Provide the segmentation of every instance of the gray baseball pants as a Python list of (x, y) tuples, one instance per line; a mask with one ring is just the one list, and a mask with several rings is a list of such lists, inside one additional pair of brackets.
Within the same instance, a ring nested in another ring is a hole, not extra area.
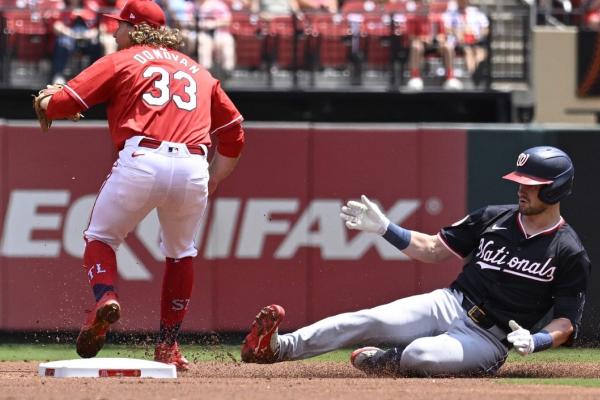
[(279, 335), (278, 339), (280, 348), (279, 361), (304, 359), (344, 347), (355, 346), (386, 344), (404, 349), (401, 357), (399, 370), (426, 376), (447, 375), (454, 376), (493, 373), (497, 371), (506, 359), (508, 349), (498, 338), (475, 324), (469, 317), (461, 305), (463, 296), (461, 292), (448, 289), (439, 289), (429, 293), (412, 296), (369, 309), (332, 316), (288, 334)]

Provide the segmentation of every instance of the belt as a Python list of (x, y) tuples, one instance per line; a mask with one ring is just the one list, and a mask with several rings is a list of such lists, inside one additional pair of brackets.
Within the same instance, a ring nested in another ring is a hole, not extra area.
[[(141, 147), (151, 148), (155, 149), (161, 146), (162, 142), (158, 140), (150, 138), (144, 138), (137, 144)], [(186, 145), (187, 149), (188, 149), (189, 153), (199, 155), (205, 155), (204, 149), (202, 146), (192, 145)]]
[(489, 316), (486, 313), (481, 307), (476, 304), (463, 292), (462, 306), (471, 320), (480, 327), (488, 331), (504, 344), (507, 345), (508, 342), (506, 340), (507, 332), (496, 324), (496, 322)]

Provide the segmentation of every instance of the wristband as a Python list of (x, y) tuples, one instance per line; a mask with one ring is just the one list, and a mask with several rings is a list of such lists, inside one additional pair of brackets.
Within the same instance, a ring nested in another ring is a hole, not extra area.
[(411, 231), (403, 228), (393, 223), (389, 223), (388, 227), (386, 231), (383, 236), (388, 242), (400, 250), (404, 250), (409, 246), (411, 239)]
[(534, 347), (533, 352), (537, 352), (542, 351), (548, 349), (552, 347), (553, 341), (552, 337), (548, 331), (543, 330), (536, 333), (532, 336)]

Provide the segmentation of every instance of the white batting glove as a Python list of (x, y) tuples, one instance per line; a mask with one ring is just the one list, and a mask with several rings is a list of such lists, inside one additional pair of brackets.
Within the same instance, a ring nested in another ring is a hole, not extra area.
[(371, 201), (363, 194), (361, 197), (361, 202), (353, 201), (349, 201), (341, 210), (340, 216), (345, 222), (346, 228), (354, 230), (358, 230), (375, 233), (382, 235), (386, 232), (390, 222), (388, 218), (384, 215), (376, 204)]
[(533, 338), (529, 330), (522, 328), (518, 323), (513, 320), (509, 320), (509, 326), (513, 331), (507, 335), (508, 342), (512, 343), (515, 349), (520, 355), (525, 356), (532, 353), (534, 350), (534, 343)]

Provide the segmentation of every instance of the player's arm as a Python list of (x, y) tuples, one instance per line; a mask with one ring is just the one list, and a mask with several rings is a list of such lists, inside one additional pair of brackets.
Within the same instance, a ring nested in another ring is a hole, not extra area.
[(529, 330), (522, 327), (512, 319), (509, 323), (512, 332), (507, 335), (508, 342), (512, 343), (515, 350), (522, 356), (560, 346), (568, 341), (574, 332), (574, 327), (571, 321), (567, 318), (555, 318), (541, 330), (533, 335)]
[(63, 89), (42, 101), (41, 106), (46, 110), (49, 117), (54, 120), (67, 118), (70, 116), (84, 111), (85, 109), (78, 101), (67, 92), (67, 89)]
[(67, 83), (62, 89), (51, 96), (45, 104), (47, 114), (49, 118), (53, 120), (67, 118), (80, 112), (82, 112), (97, 104), (106, 102), (114, 90), (115, 83), (119, 78), (115, 72), (114, 59), (114, 55), (109, 55), (101, 58), (85, 69), (74, 78)]
[(410, 231), (411, 235), (411, 239), (409, 244), (402, 252), (411, 258), (422, 262), (431, 263), (435, 263), (443, 261), (451, 257), (453, 254), (442, 242), (438, 235), (430, 235), (416, 231)]
[(217, 148), (209, 167), (209, 171), (210, 177), (208, 189), (210, 195), (214, 192), (221, 181), (227, 177), (235, 168), (241, 154), (245, 141), (245, 133), (242, 124), (243, 118), (229, 98), (222, 89), (218, 80), (214, 86), (211, 101), (211, 135), (215, 135), (218, 139)]
[(558, 347), (568, 342), (571, 336), (574, 332), (574, 327), (571, 321), (567, 318), (558, 318), (551, 321), (541, 330), (548, 332), (552, 339), (551, 347)]
[(413, 259), (424, 262), (433, 263), (442, 261), (450, 257), (453, 253), (445, 246), (437, 235), (430, 235), (415, 231), (408, 230), (390, 222), (388, 218), (380, 211), (379, 207), (363, 195), (360, 202), (354, 201), (349, 201), (346, 206), (342, 207), (340, 216), (345, 222), (346, 228), (365, 231), (379, 234), (390, 243)]
[[(585, 293), (582, 291), (575, 295), (563, 296), (555, 296), (553, 309), (554, 314), (553, 318), (543, 329), (533, 334), (528, 330), (523, 328), (515, 321), (510, 321), (509, 326), (512, 332), (507, 335), (507, 340), (512, 343), (516, 351), (520, 354), (524, 356), (531, 353), (553, 348), (571, 343), (577, 335), (578, 327), (582, 317), (585, 300)], [(583, 280), (582, 284), (586, 284), (586, 280)], [(589, 261), (586, 254), (585, 259)]]
[(229, 175), (235, 168), (239, 159), (239, 156), (235, 157), (228, 157), (223, 155), (217, 151), (213, 157), (209, 167), (209, 176), (210, 176), (208, 189), (209, 191), (209, 195), (213, 193), (217, 188), (219, 183)]

